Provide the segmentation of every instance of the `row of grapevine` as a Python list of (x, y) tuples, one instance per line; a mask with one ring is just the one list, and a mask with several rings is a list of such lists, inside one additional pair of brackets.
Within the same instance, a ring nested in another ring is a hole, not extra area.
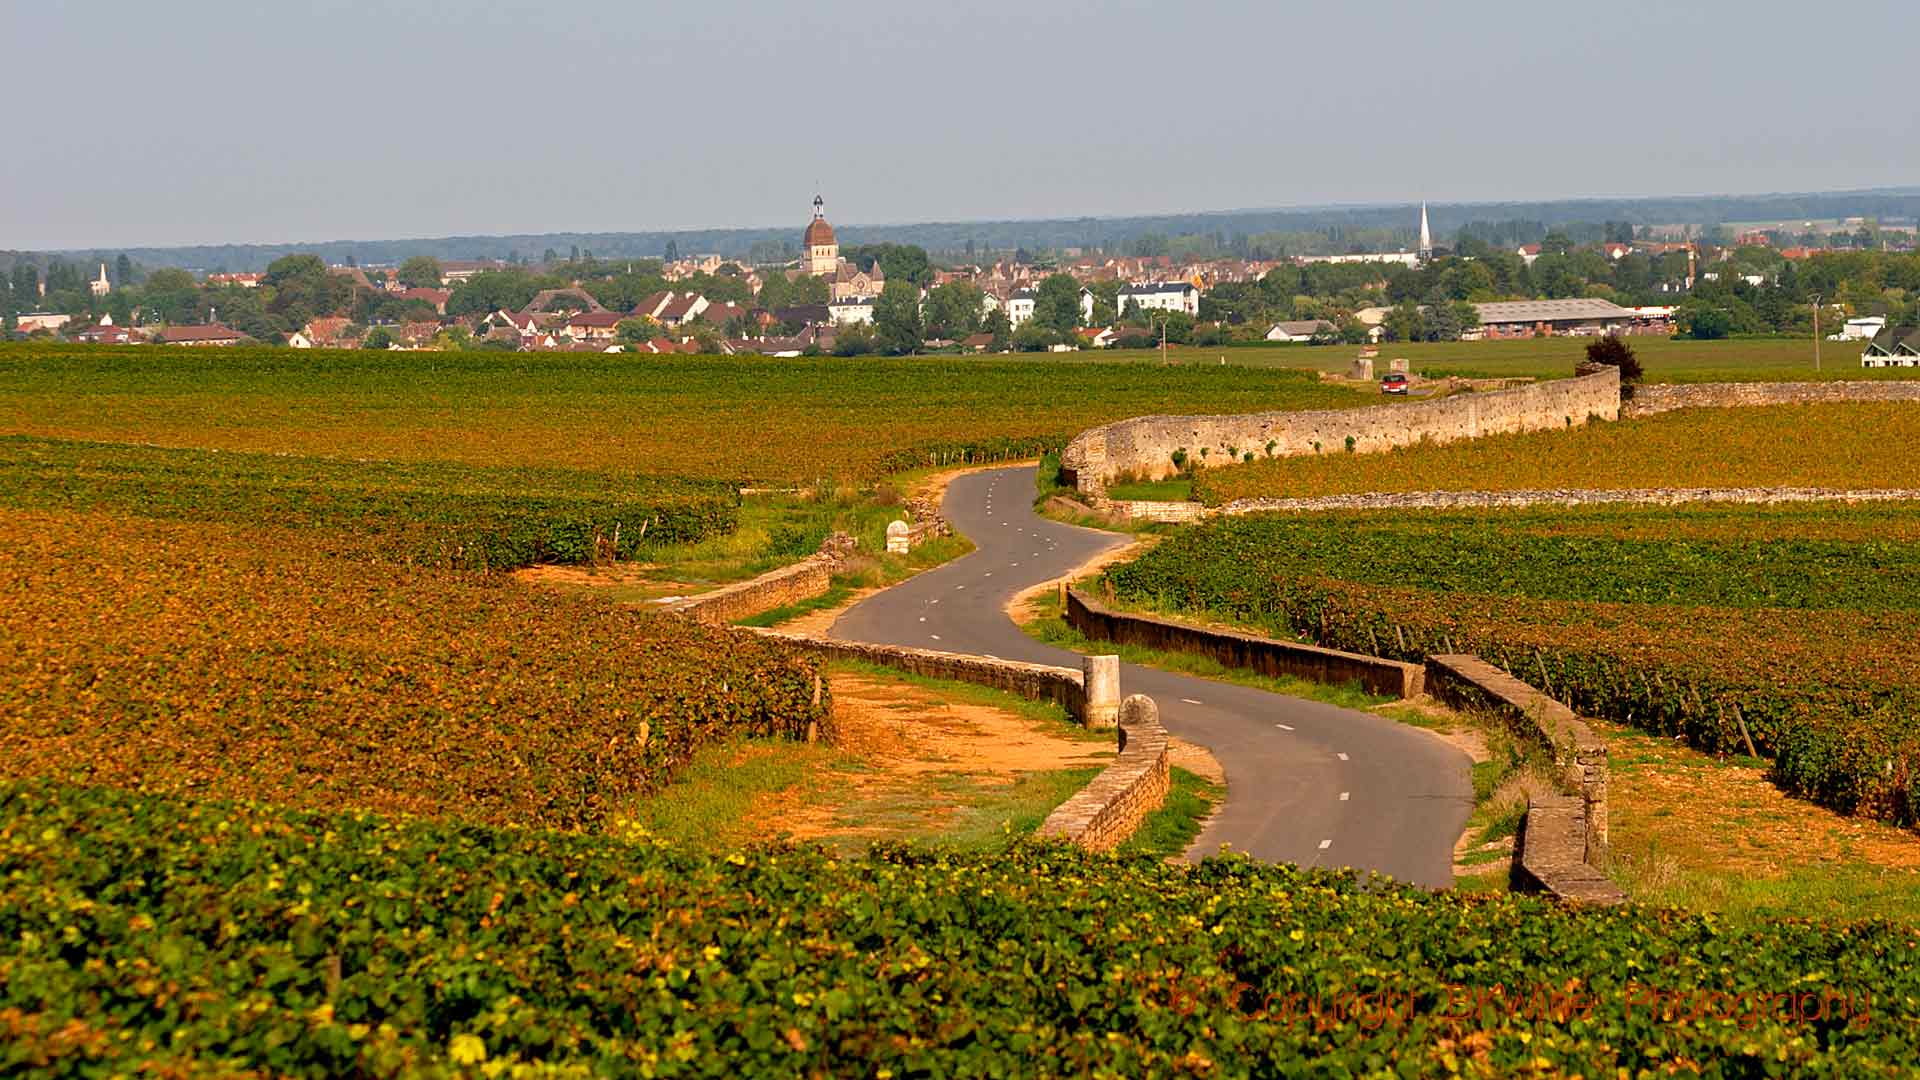
[(0, 746), (0, 777), (50, 776), (118, 787), (270, 799), (307, 806), (345, 806), (509, 824), (594, 827), (663, 785), (698, 747), (743, 733), (800, 737), (830, 717), (812, 661), (749, 634), (643, 614), (594, 598), (542, 589), (501, 576), (371, 562), (333, 550), (331, 537), (297, 530), (129, 519), (119, 515), (15, 511), (0, 520)]
[(737, 526), (740, 495), (725, 484), (532, 468), (492, 469), (441, 463), (385, 463), (54, 440), (0, 436), (0, 506), (130, 514), (159, 519), (267, 524), (348, 534), (380, 557), (423, 564), (474, 569), (509, 569), (536, 563), (581, 563), (634, 555), (644, 543), (695, 541), (729, 533)]
[[(1438, 652), (1474, 652), (1537, 684), (1582, 712), (1681, 737), (1710, 752), (1744, 752), (1749, 744), (1773, 759), (1773, 776), (1784, 789), (1834, 808), (1910, 826), (1920, 824), (1920, 664), (1910, 646), (1920, 634), (1920, 600), (1911, 545), (1893, 542), (1920, 529), (1920, 517), (1911, 506), (1690, 510), (1594, 510), (1570, 514), (1257, 517), (1224, 520), (1184, 531), (1108, 575), (1121, 599), (1164, 609), (1204, 611), (1325, 645), (1413, 661)], [(1876, 532), (1880, 543), (1819, 539), (1823, 525), (1842, 537)], [(1618, 526), (1611, 537), (1593, 531), (1609, 519)]]
[(1247, 464), (1201, 471), (1195, 478), (1194, 497), (1213, 506), (1243, 499), (1425, 491), (1479, 491), (1524, 489), (1801, 486), (1846, 490), (1910, 486), (1904, 479), (1920, 474), (1920, 409), (1905, 401), (1688, 409), (1625, 422), (1586, 425), (1566, 430), (1492, 435), (1443, 445), (1421, 444), (1378, 454), (1348, 454), (1333, 446), (1320, 455), (1256, 460)]
[(1224, 856), (1192, 867), (1035, 844), (977, 856), (887, 847), (848, 861), (806, 847), (695, 855), (650, 841), (313, 813), (26, 782), (0, 786), (0, 1066), (17, 1077), (110, 1074), (336, 1076), (567, 1074), (683, 1076), (1637, 1075), (1705, 1069), (1724, 1076), (1905, 1075), (1920, 1053), (1920, 942), (1912, 928), (1888, 923), (1741, 922), (1652, 910), (1578, 911), (1523, 897), (1440, 894)]

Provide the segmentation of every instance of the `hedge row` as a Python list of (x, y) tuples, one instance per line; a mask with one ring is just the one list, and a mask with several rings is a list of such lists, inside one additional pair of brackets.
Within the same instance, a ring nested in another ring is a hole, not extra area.
[(538, 563), (583, 563), (610, 557), (633, 557), (647, 543), (695, 541), (732, 532), (738, 523), (739, 494), (730, 485), (534, 468), (491, 469), (443, 463), (365, 462), (0, 436), (0, 506), (123, 513), (163, 519), (267, 524), (350, 534), (383, 556), (430, 565), (475, 569), (507, 569)]
[(1642, 1075), (1674, 1071), (1726, 1076), (1907, 1075), (1920, 1052), (1920, 938), (1899, 924), (1729, 921), (1657, 910), (1576, 911), (1521, 897), (1430, 894), (1323, 872), (1218, 857), (1193, 867), (1037, 845), (977, 856), (888, 848), (842, 862), (817, 849), (774, 848), (700, 857), (648, 841), (318, 814), (31, 783), (0, 784), (0, 1060), (9, 1075), (623, 1075), (700, 1076)]
[[(1456, 514), (1238, 517), (1184, 530), (1135, 562), (1108, 572), (1120, 598), (1166, 610), (1202, 610), (1332, 647), (1415, 661), (1440, 652), (1474, 652), (1541, 686), (1578, 710), (1686, 739), (1707, 752), (1745, 752), (1748, 743), (1773, 760), (1772, 777), (1786, 790), (1837, 809), (1911, 826), (1920, 823), (1920, 663), (1910, 646), (1920, 635), (1920, 595), (1911, 576), (1912, 552), (1891, 541), (1917, 528), (1913, 507), (1617, 510), (1500, 516)], [(1878, 539), (1822, 540), (1821, 532), (1852, 536), (1863, 525)]]
[(830, 701), (817, 701), (814, 662), (752, 635), (634, 611), (594, 597), (560, 593), (499, 576), (337, 558), (311, 533), (22, 510), (0, 517), (0, 751), (0, 776), (46, 776), (153, 791), (209, 793), (319, 807), (345, 806), (509, 824), (593, 827), (664, 784), (700, 745), (742, 733), (803, 737), (810, 724), (828, 722)]

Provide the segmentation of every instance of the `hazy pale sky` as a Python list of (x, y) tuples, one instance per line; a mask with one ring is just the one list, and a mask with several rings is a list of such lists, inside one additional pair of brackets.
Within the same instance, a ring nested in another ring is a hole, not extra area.
[(1920, 23), (1916, 0), (1839, 0), (1815, 6), (1759, 0), (1488, 0), (1304, 4), (1270, 0), (972, 3), (536, 0), (0, 0), (0, 35), (10, 116), (0, 151), (0, 249), (365, 239), (556, 231), (621, 231), (803, 224), (817, 186), (836, 222), (863, 223), (1126, 214), (1330, 203), (1826, 190), (1920, 184), (1920, 126), (1910, 54)]

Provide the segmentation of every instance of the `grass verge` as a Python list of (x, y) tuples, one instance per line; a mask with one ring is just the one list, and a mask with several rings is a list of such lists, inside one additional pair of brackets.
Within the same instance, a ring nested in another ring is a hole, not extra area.
[(1226, 666), (1213, 658), (1091, 639), (1064, 621), (1057, 593), (1047, 592), (1030, 601), (1035, 617), (1020, 628), (1036, 641), (1084, 654), (1119, 656), (1124, 663), (1235, 684), (1292, 697), (1312, 700), (1347, 708), (1366, 710), (1385, 705), (1395, 699), (1366, 691), (1357, 683), (1329, 685), (1292, 677), (1275, 677)]
[(1225, 786), (1176, 766), (1170, 773), (1171, 785), (1164, 804), (1147, 816), (1132, 836), (1118, 848), (1122, 854), (1142, 854), (1167, 859), (1177, 858), (1186, 852), (1200, 833), (1205, 820), (1225, 795)]

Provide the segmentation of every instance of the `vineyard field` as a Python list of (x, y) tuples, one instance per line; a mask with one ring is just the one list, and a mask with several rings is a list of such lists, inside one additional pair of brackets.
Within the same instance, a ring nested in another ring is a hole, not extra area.
[(1375, 454), (1336, 453), (1266, 459), (1196, 473), (1195, 495), (1212, 506), (1249, 498), (1295, 498), (1375, 492), (1524, 490), (1528, 489), (1805, 486), (1847, 490), (1909, 486), (1920, 476), (1920, 410), (1907, 403), (1851, 403), (1680, 410), (1644, 418), (1552, 431), (1498, 434), (1447, 444), (1419, 444)]
[(267, 799), (299, 806), (344, 807), (495, 823), (592, 829), (659, 786), (700, 744), (740, 734), (803, 736), (810, 721), (826, 722), (826, 701), (815, 704), (814, 663), (755, 637), (526, 585), (501, 575), (402, 566), (364, 559), (351, 542), (291, 529), (128, 518), (111, 514), (15, 510), (0, 521), (0, 748), (0, 777), (42, 777), (146, 791)]
[(1548, 690), (1582, 712), (1685, 738), (1709, 752), (1739, 752), (1750, 736), (1784, 790), (1840, 810), (1920, 826), (1920, 669), (1910, 645), (1920, 634), (1920, 590), (1914, 587), (1920, 508), (1910, 503), (1849, 507), (1817, 504), (1784, 507), (1618, 508), (1510, 513), (1263, 515), (1223, 519), (1175, 533), (1141, 558), (1106, 573), (1121, 600), (1161, 610), (1202, 612), (1330, 646), (1417, 662), (1433, 652), (1475, 652)]
[(928, 466), (1040, 456), (1085, 428), (1132, 416), (1162, 412), (1242, 412), (1371, 404), (1377, 396), (1320, 383), (1314, 373), (1226, 367), (1040, 364), (1018, 360), (958, 358), (758, 359), (565, 354), (327, 352), (256, 348), (184, 350), (19, 344), (0, 346), (0, 434), (399, 462), (444, 461), (483, 466), (541, 467), (778, 485), (834, 478), (857, 481)]
[(815, 847), (698, 855), (656, 841), (333, 815), (19, 782), (0, 785), (0, 920), (0, 1014), (9, 1030), (2, 1056), (11, 1075), (198, 1074), (249, 1066), (278, 1075), (518, 1074), (517, 1068), (663, 1076), (1340, 1074), (1652, 1075), (1682, 1062), (1708, 1062), (1727, 1075), (1902, 1075), (1920, 1053), (1915, 930), (1892, 923), (1725, 919), (1646, 909), (1579, 911), (1531, 898), (1429, 893), (1225, 856), (1192, 866), (1028, 844), (982, 855), (886, 848), (843, 861)]
[(604, 558), (632, 558), (646, 544), (695, 542), (732, 533), (738, 521), (739, 494), (726, 484), (536, 468), (489, 469), (443, 463), (398, 464), (64, 441), (0, 436), (0, 507), (125, 514), (159, 519), (271, 525), (350, 536), (370, 554), (395, 560), (474, 569), (510, 569), (538, 562), (581, 563)]
[[(1649, 383), (1909, 379), (1920, 378), (1920, 369), (1862, 368), (1859, 361), (1864, 342), (1822, 342), (1821, 366), (1816, 370), (1812, 340), (1773, 338), (1702, 341), (1636, 335), (1627, 339), (1644, 365)], [(1380, 343), (1375, 373), (1384, 375), (1392, 358), (1406, 358), (1413, 372), (1430, 377), (1513, 378), (1567, 378), (1584, 356), (1589, 337), (1559, 337), (1470, 342)], [(1347, 374), (1360, 347), (1351, 345), (1255, 345), (1223, 347), (1173, 346), (1167, 359), (1185, 365), (1237, 365), (1318, 370), (1335, 374)], [(1158, 348), (1037, 355), (1031, 362), (1125, 362), (1156, 365), (1162, 362)]]

